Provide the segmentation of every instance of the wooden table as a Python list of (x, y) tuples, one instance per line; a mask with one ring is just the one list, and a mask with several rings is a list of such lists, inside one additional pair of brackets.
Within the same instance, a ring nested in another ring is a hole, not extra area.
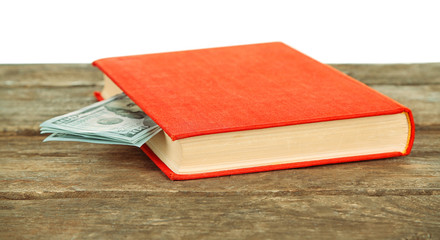
[(80, 108), (95, 102), (92, 92), (102, 88), (101, 73), (87, 64), (37, 65), (0, 65), (0, 164), (0, 239), (106, 239), (135, 238), (178, 239), (289, 239), (294, 237), (302, 239), (440, 239), (440, 63), (429, 64), (369, 65), (333, 65), (337, 68), (413, 109), (416, 125), (416, 135), (414, 147), (410, 156), (397, 158), (241, 175), (189, 181), (171, 181), (136, 147), (64, 142), (41, 143), (45, 136), (39, 135), (39, 124), (45, 120)]

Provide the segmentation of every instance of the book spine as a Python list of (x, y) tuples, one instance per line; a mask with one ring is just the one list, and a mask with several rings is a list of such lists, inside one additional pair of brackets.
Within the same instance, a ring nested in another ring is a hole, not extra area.
[(406, 148), (402, 155), (404, 156), (410, 154), (410, 153), (412, 149), (415, 137), (415, 124), (412, 112), (411, 111), (409, 108), (404, 108), (404, 112), (406, 115), (408, 120), (409, 128), (409, 132), (407, 144)]

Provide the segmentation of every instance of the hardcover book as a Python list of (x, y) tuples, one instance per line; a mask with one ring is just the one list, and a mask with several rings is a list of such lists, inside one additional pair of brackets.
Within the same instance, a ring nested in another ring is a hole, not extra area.
[(184, 51), (117, 57), (101, 59), (92, 63), (104, 73), (104, 89), (96, 94), (97, 99), (105, 99), (122, 91), (164, 130), (140, 147), (160, 169), (172, 180), (183, 180), (273, 170), (402, 156), (410, 153), (414, 139), (414, 121), (410, 109), (332, 67), (321, 63), (280, 42), (267, 43)]

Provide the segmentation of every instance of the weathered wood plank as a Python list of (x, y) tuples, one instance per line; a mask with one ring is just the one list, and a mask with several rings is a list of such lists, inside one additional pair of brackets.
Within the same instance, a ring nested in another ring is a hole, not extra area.
[(440, 215), (437, 211), (440, 207), (440, 196), (385, 196), (379, 197), (357, 196), (281, 196), (274, 194), (224, 194), (209, 195), (191, 192), (187, 193), (166, 194), (162, 196), (130, 197), (107, 199), (96, 198), (92, 199), (8, 200), (0, 202), (1, 210), (0, 238), (5, 239), (20, 237), (24, 238), (83, 239), (87, 238), (112, 239), (139, 239), (147, 237), (151, 239), (440, 239)]
[[(0, 124), (3, 135), (39, 135), (39, 124), (48, 119), (60, 115), (76, 110), (91, 104), (96, 101), (93, 95), (93, 91), (101, 89), (100, 87), (90, 86), (82, 86), (78, 87), (60, 87), (54, 88), (42, 87), (20, 88), (0, 88)], [(391, 97), (412, 109), (416, 121), (416, 125), (422, 127), (436, 125), (440, 125), (440, 85), (397, 86), (385, 85), (373, 85), (373, 88)]]
[(282, 194), (313, 195), (429, 195), (440, 194), (440, 130), (435, 131), (418, 131), (413, 150), (410, 156), (397, 158), (314, 167), (308, 168), (267, 172), (181, 182), (170, 182), (155, 165), (138, 148), (125, 146), (115, 146), (69, 142), (55, 142), (41, 143), (43, 137), (13, 136), (0, 138), (0, 160), (2, 164), (0, 194), (1, 199), (38, 199), (75, 197), (120, 197), (126, 194), (140, 196), (170, 192), (199, 192), (214, 193), (218, 192), (263, 193), (278, 192)]
[[(101, 73), (94, 68), (87, 64), (73, 64), (49, 65), (0, 65), (0, 124), (3, 135), (37, 135), (39, 130), (38, 126), (42, 122), (52, 117), (76, 110), (95, 102), (92, 92), (102, 88)], [(429, 72), (422, 71), (425, 67), (435, 73), (440, 64), (423, 64), (421, 65), (392, 65), (384, 67), (373, 65), (337, 65), (345, 70), (353, 69), (352, 72), (358, 73), (360, 79), (375, 79), (367, 82), (374, 83), (372, 87), (411, 108), (416, 120), (416, 125), (422, 127), (436, 125), (440, 125), (440, 85), (428, 85), (406, 86), (385, 85), (374, 77), (369, 76), (376, 71), (367, 71), (368, 68), (379, 68), (384, 80), (389, 83), (402, 84), (398, 82), (402, 71), (410, 76), (404, 83), (414, 84), (427, 83), (437, 83), (437, 77)], [(401, 70), (409, 68), (405, 71)]]
[(0, 124), (2, 135), (39, 135), (39, 124), (53, 117), (77, 110), (96, 102), (92, 92), (97, 88), (93, 86), (86, 86), (84, 87), (70, 87), (50, 88), (42, 87), (20, 88), (0, 88)]
[(67, 87), (90, 86), (102, 86), (102, 74), (98, 69), (93, 67), (89, 64), (19, 64), (15, 65), (0, 65), (0, 88), (5, 87), (16, 87), (20, 88), (39, 87)]
[[(16, 65), (0, 65), (0, 87), (20, 87), (43, 86), (81, 86), (100, 85), (102, 78), (100, 71), (89, 64), (20, 64)], [(423, 64), (330, 64), (335, 68), (369, 85), (435, 85), (440, 84), (440, 63), (425, 63)]]
[(436, 85), (440, 84), (440, 63), (425, 63), (421, 64), (333, 64), (332, 66), (341, 71), (369, 85)]

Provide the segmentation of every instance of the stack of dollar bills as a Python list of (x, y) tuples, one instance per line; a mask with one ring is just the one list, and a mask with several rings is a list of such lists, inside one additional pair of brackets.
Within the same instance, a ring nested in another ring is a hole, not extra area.
[(161, 131), (161, 128), (134, 103), (124, 94), (120, 94), (106, 100), (95, 103), (82, 109), (53, 118), (44, 122), (40, 125), (42, 134), (47, 133), (52, 133), (43, 141), (73, 141), (95, 143), (107, 144), (130, 145), (139, 147), (145, 143), (155, 135)]

